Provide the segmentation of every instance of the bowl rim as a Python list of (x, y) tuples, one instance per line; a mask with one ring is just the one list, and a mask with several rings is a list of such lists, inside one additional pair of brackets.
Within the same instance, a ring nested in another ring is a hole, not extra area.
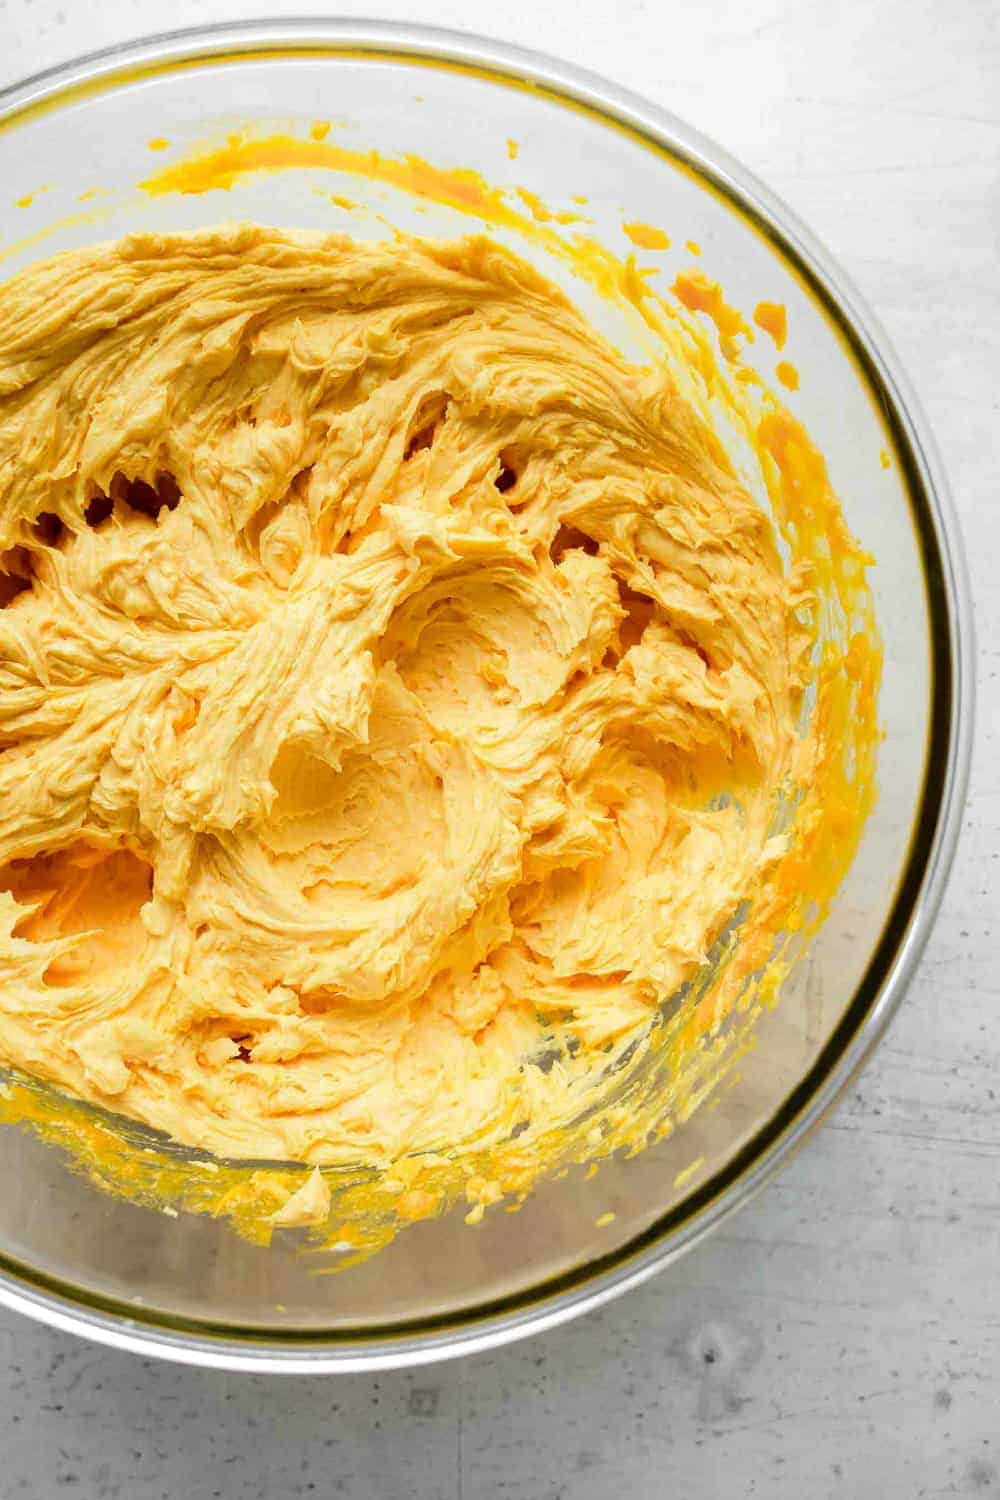
[(413, 1365), (486, 1350), (561, 1324), (635, 1287), (697, 1244), (751, 1199), (812, 1135), (871, 1055), (897, 1010), (931, 930), (954, 856), (969, 775), (974, 723), (974, 637), (971, 595), (958, 519), (930, 427), (884, 331), (844, 273), (792, 211), (728, 153), (665, 109), (596, 74), (545, 54), (472, 33), (420, 24), (362, 19), (280, 18), (205, 25), (158, 33), (82, 55), (0, 90), (0, 130), (90, 92), (104, 92), (148, 69), (253, 56), (277, 48), (291, 56), (356, 54), (421, 64), (459, 64), (511, 86), (528, 83), (559, 103), (580, 108), (689, 167), (760, 231), (801, 277), (846, 338), (873, 393), (879, 395), (905, 475), (923, 560), (932, 653), (930, 729), (917, 819), (892, 908), (853, 998), (812, 1067), (734, 1157), (686, 1200), (615, 1251), (504, 1299), (374, 1332), (240, 1329), (176, 1318), (83, 1290), (0, 1254), (0, 1303), (63, 1331), (118, 1348), (189, 1364), (247, 1372), (312, 1373), (376, 1370)]

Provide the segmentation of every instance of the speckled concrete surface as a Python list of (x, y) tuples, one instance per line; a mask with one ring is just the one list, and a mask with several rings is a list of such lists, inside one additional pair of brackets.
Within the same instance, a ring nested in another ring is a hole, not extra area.
[[(504, 1352), (413, 1373), (332, 1380), (246, 1378), (158, 1365), (94, 1348), (0, 1312), (0, 1496), (145, 1499), (280, 1496), (412, 1497), (604, 1500), (615, 1493), (706, 1500), (756, 1494), (779, 1500), (1000, 1495), (1000, 1206), (997, 1090), (1000, 986), (994, 959), (1000, 814), (1000, 590), (996, 553), (1000, 354), (1000, 11), (995, 0), (851, 0), (843, 6), (728, 0), (695, 10), (674, 0), (535, 4), (513, 0), (501, 11), (451, 0), (379, 4), (383, 15), (473, 27), (553, 50), (660, 100), (736, 151), (811, 223), (850, 272), (886, 325), (925, 402), (947, 461), (969, 544), (980, 636), (980, 726), (966, 826), (947, 902), (904, 1010), (861, 1084), (812, 1145), (733, 1226), (675, 1269), (586, 1321)], [(97, 8), (56, 0), (0, 0), (0, 82), (82, 50), (163, 27), (245, 14), (241, 0), (106, 0)], [(295, 14), (328, 8), (297, 0)]]

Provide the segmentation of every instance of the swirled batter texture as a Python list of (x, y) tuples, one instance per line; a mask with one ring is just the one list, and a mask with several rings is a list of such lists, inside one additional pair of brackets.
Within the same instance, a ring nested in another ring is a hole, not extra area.
[(633, 367), (534, 269), (485, 238), (375, 243), (244, 226), (181, 236), (142, 236), (61, 256), (18, 276), (0, 294), (0, 745), (0, 1059), (190, 1143), (232, 1156), (384, 1163), (411, 1152), (487, 1144), (567, 1116), (590, 1081), (674, 999), (786, 846), (774, 820), (809, 765), (809, 740), (796, 732), (809, 641), (798, 620), (805, 580), (784, 571), (770, 524), (664, 369)]

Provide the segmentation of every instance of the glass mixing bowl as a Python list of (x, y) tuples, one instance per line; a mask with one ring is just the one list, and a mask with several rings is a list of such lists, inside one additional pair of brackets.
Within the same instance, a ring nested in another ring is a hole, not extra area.
[[(243, 25), (178, 33), (90, 57), (24, 83), (0, 98), (0, 177), (7, 206), (2, 273), (64, 248), (137, 230), (195, 227), (233, 218), (384, 234), (386, 221), (420, 233), (453, 234), (475, 229), (475, 202), (444, 201), (317, 165), (246, 175), (227, 191), (151, 196), (137, 186), (186, 149), (254, 120), (311, 140), (311, 122), (324, 119), (344, 148), (473, 169), (530, 208), (533, 194), (558, 211), (585, 197), (589, 233), (624, 252), (623, 222), (664, 225), (674, 245), (652, 257), (669, 276), (695, 254), (740, 308), (765, 299), (788, 307), (789, 351), (803, 379), (793, 405), (825, 455), (850, 528), (877, 560), (871, 580), (885, 648), (878, 803), (828, 918), (773, 1009), (762, 1017), (737, 1081), (671, 1135), (638, 1155), (543, 1181), (515, 1215), (494, 1209), (473, 1229), (459, 1209), (409, 1228), (371, 1260), (322, 1276), (294, 1235), (276, 1236), (269, 1248), (243, 1239), (224, 1216), (162, 1213), (98, 1189), (41, 1126), (0, 1130), (0, 1300), (56, 1326), (150, 1354), (231, 1368), (309, 1372), (400, 1365), (483, 1348), (560, 1322), (633, 1285), (689, 1248), (750, 1196), (810, 1133), (871, 1051), (900, 1001), (940, 899), (959, 824), (972, 730), (971, 619), (956, 525), (928, 429), (882, 333), (844, 278), (794, 217), (735, 162), (671, 116), (597, 78), (527, 52), (446, 32), (356, 22)], [(607, 309), (513, 226), (502, 237), (567, 285), (588, 314), (607, 327)], [(777, 354), (761, 337), (746, 355), (770, 381)], [(145, 1150), (140, 1129), (122, 1149)]]

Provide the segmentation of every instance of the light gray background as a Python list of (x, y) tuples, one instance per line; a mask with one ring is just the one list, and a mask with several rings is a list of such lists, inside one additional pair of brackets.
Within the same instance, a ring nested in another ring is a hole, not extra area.
[[(503, 8), (461, 0), (371, 0), (380, 15), (478, 29), (560, 54), (648, 95), (723, 142), (790, 202), (838, 256), (887, 327), (929, 413), (950, 472), (970, 554), (979, 630), (979, 732), (970, 798), (954, 877), (918, 977), (888, 1038), (858, 1087), (803, 1155), (731, 1226), (675, 1269), (587, 1320), (498, 1354), (379, 1378), (269, 1380), (175, 1368), (101, 1350), (0, 1312), (0, 1495), (204, 1499), (254, 1496), (491, 1497), (537, 1500), (678, 1496), (690, 1499), (1000, 1495), (999, 983), (994, 959), (1000, 841), (1000, 506), (996, 439), (1000, 409), (1000, 0), (785, 0), (617, 0), (508, 0)], [(158, 29), (247, 14), (242, 0), (0, 0), (0, 84), (85, 50)], [(323, 13), (327, 6), (296, 0), (288, 13)], [(255, 15), (279, 13), (282, 0), (258, 0)]]

